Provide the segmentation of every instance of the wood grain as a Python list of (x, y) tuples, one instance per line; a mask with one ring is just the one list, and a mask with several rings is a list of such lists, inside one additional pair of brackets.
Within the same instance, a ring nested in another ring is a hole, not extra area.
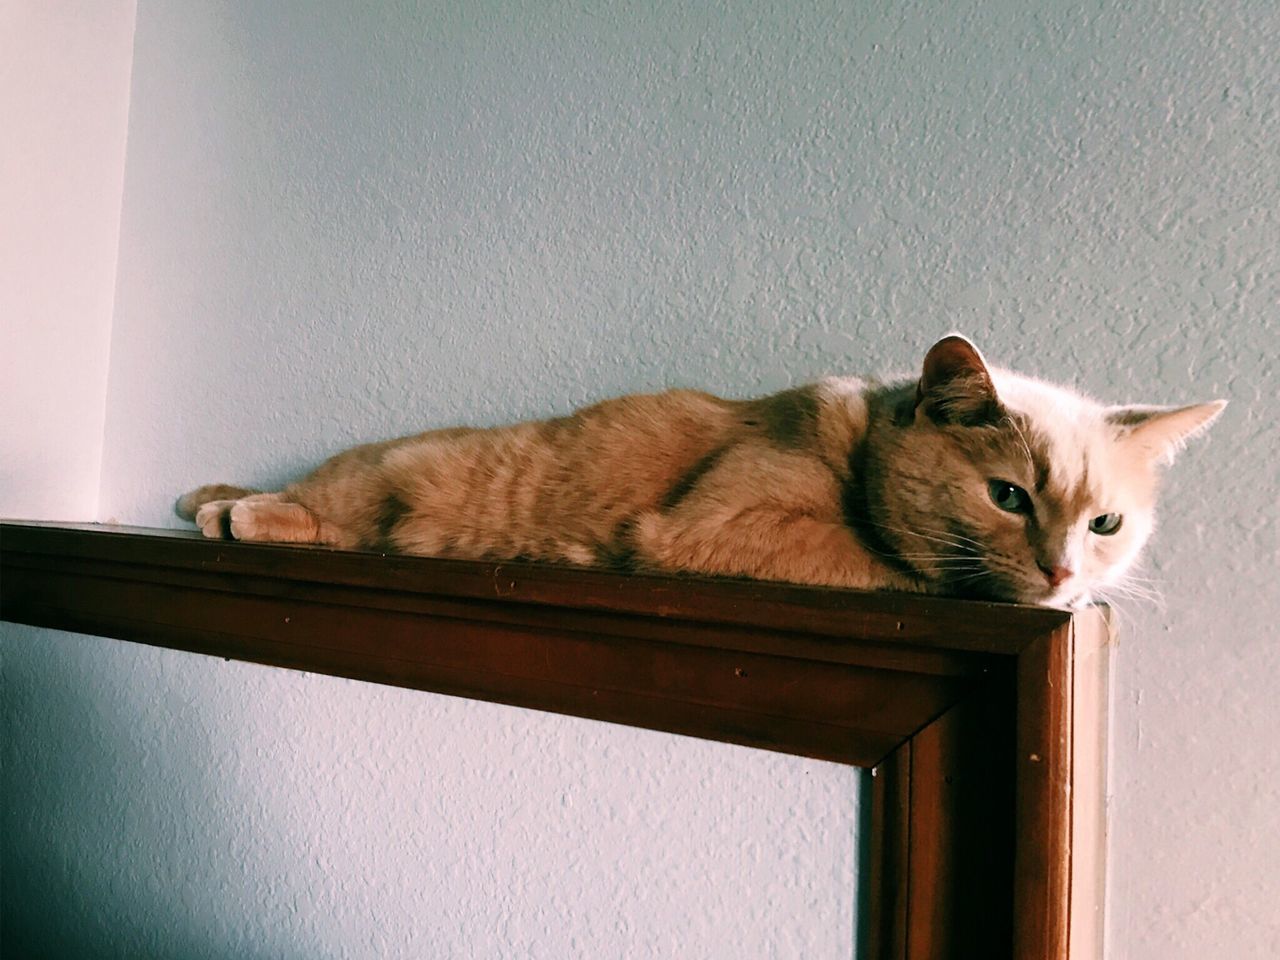
[(878, 960), (907, 960), (907, 934), (910, 891), (912, 797), (911, 790), (912, 742), (907, 741), (872, 769), (869, 796), (870, 809), (864, 818), (866, 829), (860, 840), (869, 847), (863, 861), (864, 872), (860, 878), (866, 913), (859, 921), (864, 933), (858, 955)]
[(1015, 655), (1031, 636), (1041, 635), (1071, 619), (1067, 612), (1045, 608), (880, 592), (868, 592), (742, 580), (614, 574), (598, 570), (523, 563), (496, 563), (420, 558), (305, 547), (206, 540), (197, 532), (104, 525), (54, 524), (9, 521), (0, 523), (0, 550), (14, 555), (21, 553), (163, 567), (170, 570), (219, 571), (231, 576), (374, 588), (383, 593), (402, 590), (415, 594), (551, 605), (559, 609), (589, 609), (790, 631), (801, 621), (803, 633), (812, 637), (852, 638)]
[(1015, 866), (1014, 931), (1015, 957), (1067, 958), (1070, 898), (1071, 752), (1072, 626), (1068, 624), (1030, 645), (1019, 658), (1015, 771), (1017, 787), (1016, 829), (1019, 842)]

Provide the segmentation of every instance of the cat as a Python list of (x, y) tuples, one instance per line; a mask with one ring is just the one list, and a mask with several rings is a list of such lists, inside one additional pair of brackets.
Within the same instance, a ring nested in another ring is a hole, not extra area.
[(179, 498), (176, 511), (210, 536), (455, 558), (536, 560), (623, 569), (742, 577), (851, 588), (900, 590), (1053, 606), (1081, 606), (1124, 577), (1151, 533), (1160, 471), (1189, 438), (1205, 430), (1224, 408), (1225, 400), (1182, 407), (1102, 406), (1073, 391), (990, 367), (970, 340), (952, 334), (928, 350), (920, 377), (896, 382), (835, 378), (742, 402), (687, 389), (608, 400), (561, 418), (490, 429), (450, 428), (362, 446), (337, 455), (296, 483), (270, 493), (223, 485), (203, 486)]

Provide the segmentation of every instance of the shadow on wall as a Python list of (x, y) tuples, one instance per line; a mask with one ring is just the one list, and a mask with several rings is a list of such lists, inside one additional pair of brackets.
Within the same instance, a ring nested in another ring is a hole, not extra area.
[[(193, 898), (191, 879), (214, 869), (223, 870), (223, 884), (236, 884), (244, 879), (227, 847), (197, 845), (194, 838), (220, 819), (207, 815), (211, 805), (222, 806), (238, 785), (215, 781), (189, 758), (206, 731), (188, 700), (149, 697), (156, 685), (129, 686), (129, 674), (104, 669), (107, 652), (102, 639), (2, 623), (0, 629), (4, 658), (3, 715), (4, 804), (0, 848), (5, 876), (0, 899), (0, 935), (5, 957), (169, 957), (198, 958), (253, 957), (255, 951), (236, 934), (242, 918), (215, 916), (214, 905)], [(138, 646), (134, 660), (164, 659), (164, 652)], [(172, 856), (185, 847), (188, 856)]]

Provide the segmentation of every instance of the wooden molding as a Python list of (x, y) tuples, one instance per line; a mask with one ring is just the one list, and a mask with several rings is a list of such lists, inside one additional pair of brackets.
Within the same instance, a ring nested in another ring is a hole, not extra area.
[(1102, 718), (1105, 714), (1106, 623), (1103, 614), (730, 580), (622, 575), (541, 565), (452, 561), (207, 540), (194, 533), (105, 526), (0, 522), (0, 617), (6, 620), (557, 712), (871, 767), (864, 955), (876, 958), (1092, 958), (1100, 935)]

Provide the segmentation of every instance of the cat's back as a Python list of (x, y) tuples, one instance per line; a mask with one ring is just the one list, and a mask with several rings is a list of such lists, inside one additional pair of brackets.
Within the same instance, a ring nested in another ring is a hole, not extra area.
[[(630, 395), (593, 404), (566, 416), (496, 428), (420, 434), (381, 451), (379, 473), (414, 514), (436, 518), (431, 530), (400, 529), (402, 546), (415, 552), (467, 555), (503, 554), (566, 558), (586, 562), (565, 544), (607, 542), (630, 515), (654, 506), (704, 458), (731, 442), (740, 428), (740, 403), (699, 391), (678, 389), (661, 393)], [(436, 544), (442, 518), (448, 518), (447, 549)]]
[[(382, 469), (417, 514), (451, 518), (449, 551), (474, 556), (485, 546), (497, 553), (578, 558), (563, 545), (609, 543), (640, 513), (663, 509), (713, 470), (740, 469), (742, 484), (755, 485), (752, 463), (776, 453), (822, 461), (837, 473), (847, 470), (848, 453), (866, 418), (858, 381), (829, 380), (752, 400), (725, 399), (702, 391), (677, 389), (651, 394), (634, 394), (593, 404), (566, 416), (494, 429), (448, 434), (425, 434), (387, 452)], [(442, 553), (434, 531), (420, 542), (403, 544), (416, 552)]]
[(730, 448), (780, 452), (820, 460), (838, 474), (846, 471), (851, 449), (865, 432), (867, 419), (866, 382), (857, 379), (832, 377), (758, 398), (742, 400), (722, 398), (706, 392), (683, 389), (621, 397), (588, 407), (571, 416), (530, 426), (532, 437), (548, 434), (567, 471), (578, 476), (592, 489), (631, 487), (651, 502), (669, 495), (672, 485), (687, 481), (689, 472), (702, 469), (709, 458), (719, 458)]

